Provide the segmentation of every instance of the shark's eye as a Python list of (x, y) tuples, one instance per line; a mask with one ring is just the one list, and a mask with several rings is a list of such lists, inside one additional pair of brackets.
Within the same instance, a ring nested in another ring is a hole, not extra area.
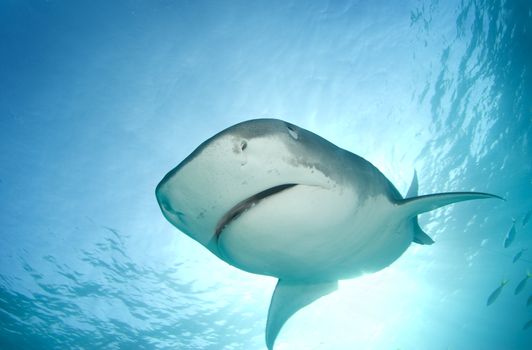
[(242, 140), (240, 146), (241, 150), (244, 151), (247, 147), (247, 142), (246, 140)]
[(298, 134), (294, 126), (289, 124), (287, 124), (287, 128), (290, 135), (293, 139), (297, 140), (298, 138)]

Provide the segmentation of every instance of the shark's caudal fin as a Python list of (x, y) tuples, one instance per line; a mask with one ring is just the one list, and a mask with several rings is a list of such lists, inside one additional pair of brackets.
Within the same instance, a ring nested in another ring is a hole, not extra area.
[[(414, 235), (413, 242), (424, 245), (429, 245), (435, 243), (432, 239), (428, 234), (423, 231), (419, 225), (417, 216), (414, 216), (412, 220), (414, 227)], [(406, 198), (413, 198), (418, 196), (418, 182), (417, 173), (418, 172), (414, 171), (414, 175), (409, 189), (405, 197)]]
[(276, 338), (285, 322), (295, 313), (300, 309), (320, 298), (336, 290), (338, 285), (337, 281), (313, 283), (311, 282), (300, 282), (279, 280), (272, 297), (268, 315), (266, 330), (266, 343), (268, 350), (272, 350)]

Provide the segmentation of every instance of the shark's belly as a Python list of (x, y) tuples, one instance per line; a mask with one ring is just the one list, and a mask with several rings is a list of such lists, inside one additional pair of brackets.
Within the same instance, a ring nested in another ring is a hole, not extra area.
[(231, 264), (245, 271), (289, 279), (307, 279), (324, 280), (350, 278), (365, 272), (373, 272), (388, 265), (400, 256), (412, 241), (412, 237), (407, 228), (401, 228), (386, 211), (392, 210), (390, 203), (383, 199), (356, 203), (356, 196), (348, 190), (336, 191), (313, 186), (297, 186), (287, 191), (266, 199), (244, 213), (225, 228), (218, 238), (218, 242), (222, 258)]

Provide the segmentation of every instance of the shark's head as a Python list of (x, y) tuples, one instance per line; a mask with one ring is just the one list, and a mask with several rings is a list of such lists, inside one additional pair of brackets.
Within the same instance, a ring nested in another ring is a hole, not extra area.
[[(220, 249), (218, 239), (226, 229), (261, 203), (274, 197), (294, 191), (299, 187), (326, 189), (335, 188), (341, 179), (335, 178), (335, 172), (330, 169), (334, 156), (343, 150), (324, 139), (308, 131), (283, 121), (272, 119), (258, 119), (244, 122), (233, 126), (217, 134), (203, 143), (175, 168), (166, 175), (156, 188), (156, 196), (163, 214), (172, 224), (220, 257)], [(278, 220), (274, 215), (271, 220)]]

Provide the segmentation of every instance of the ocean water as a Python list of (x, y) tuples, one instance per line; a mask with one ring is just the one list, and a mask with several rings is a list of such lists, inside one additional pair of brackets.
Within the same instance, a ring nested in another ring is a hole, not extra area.
[[(400, 259), (380, 272), (341, 282), (339, 290), (300, 311), (284, 326), (275, 349), (532, 349), (532, 328), (522, 329), (532, 317), (532, 307), (526, 304), (532, 293), (532, 280), (516, 296), (515, 288), (532, 268), (532, 223), (523, 219), (532, 209), (532, 4), (529, 0), (373, 1), (55, 1), (3, 0), (0, 5), (0, 349), (264, 349), (264, 330), (270, 297), (276, 282), (273, 278), (248, 274), (228, 265), (170, 225), (161, 214), (153, 192), (160, 179), (208, 137), (237, 122), (266, 116), (283, 119), (312, 131), (374, 163), (404, 194), (416, 168), (422, 194), (450, 191), (481, 191), (501, 195), (507, 201), (489, 200), (460, 203), (420, 216), (420, 224), (437, 242), (431, 246), (412, 245)], [(503, 280), (508, 280), (497, 300), (487, 307), (487, 299)], [(502, 244), (515, 219), (516, 238), (507, 249)], [(526, 249), (519, 261), (511, 262), (520, 250)]]

